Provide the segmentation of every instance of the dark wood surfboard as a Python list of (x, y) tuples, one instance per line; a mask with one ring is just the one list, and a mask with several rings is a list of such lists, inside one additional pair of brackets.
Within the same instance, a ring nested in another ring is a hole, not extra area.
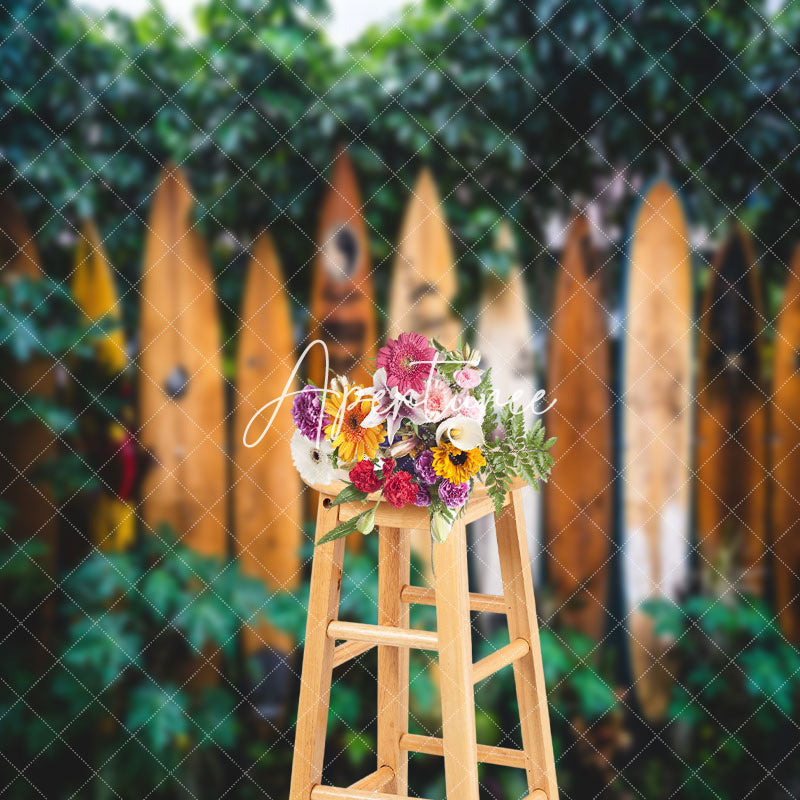
[[(287, 398), (264, 438), (257, 447), (244, 447), (243, 436), (248, 423), (258, 409), (282, 394), (296, 362), (289, 302), (277, 253), (271, 236), (264, 232), (255, 242), (245, 284), (236, 365), (237, 384), (234, 402), (234, 487), (233, 491), (235, 547), (245, 572), (262, 580), (269, 591), (295, 588), (301, 579), (300, 549), (302, 540), (302, 481), (291, 465), (290, 440), (295, 428), (290, 414), (292, 398)], [(244, 649), (249, 654), (269, 646), (288, 654), (293, 645), (289, 637), (266, 624), (244, 628)], [(253, 429), (262, 430), (272, 413), (271, 407), (262, 422)], [(297, 380), (288, 392), (297, 390)]]
[(783, 632), (794, 643), (800, 646), (800, 512), (800, 245), (793, 255), (781, 309), (777, 324), (771, 417), (772, 517), (772, 534), (776, 608)]
[(752, 245), (743, 230), (736, 229), (715, 257), (700, 319), (699, 367), (697, 413), (697, 534), (702, 571), (707, 585), (728, 588), (732, 582), (739, 591), (763, 594), (765, 577), (767, 472), (766, 459), (767, 394), (763, 385), (761, 333), (765, 324), (761, 315), (761, 296)]
[(687, 224), (677, 192), (666, 182), (658, 182), (647, 192), (635, 215), (628, 258), (624, 315), (622, 398), (622, 528), (624, 595), (627, 615), (634, 686), (642, 711), (648, 719), (659, 719), (665, 711), (673, 681), (666, 656), (670, 642), (660, 640), (654, 632), (651, 616), (639, 608), (648, 599), (665, 598), (676, 601), (689, 575), (690, 533), (692, 360), (692, 276)]
[[(0, 497), (16, 510), (7, 531), (15, 540), (22, 541), (36, 536), (48, 547), (48, 554), (41, 562), (49, 575), (54, 576), (57, 562), (57, 538), (59, 513), (47, 488), (35, 479), (35, 472), (54, 455), (55, 436), (47, 426), (33, 420), (17, 426), (2, 426), (3, 451), (5, 455), (0, 466)], [(27, 225), (16, 205), (9, 197), (1, 197), (0, 202), (0, 280), (7, 286), (20, 279), (38, 280), (43, 276), (38, 252)], [(52, 361), (38, 357), (22, 365), (15, 362), (4, 364), (2, 370), (6, 379), (21, 403), (29, 402), (25, 398), (37, 396), (51, 398), (56, 390)]]
[(150, 458), (142, 480), (142, 510), (145, 523), (153, 531), (162, 523), (170, 523), (184, 542), (205, 555), (225, 556), (227, 549), (226, 500), (227, 491), (225, 441), (224, 383), (221, 368), (218, 308), (207, 249), (191, 222), (192, 196), (183, 171), (168, 166), (161, 175), (151, 208), (142, 279), (141, 332), (139, 376), (140, 439)]
[(580, 216), (573, 221), (568, 234), (555, 289), (547, 369), (548, 400), (557, 404), (546, 414), (547, 434), (559, 438), (554, 453), (557, 467), (545, 489), (545, 536), (548, 580), (561, 618), (567, 624), (597, 638), (602, 637), (608, 618), (608, 562), (611, 552), (612, 468), (611, 460), (612, 422), (609, 382), (609, 358), (606, 313), (601, 301), (600, 275), (595, 274), (598, 264), (586, 217)]
[[(334, 162), (329, 188), (323, 201), (318, 235), (319, 251), (315, 260), (311, 286), (311, 340), (322, 339), (328, 344), (331, 373), (347, 376), (352, 384), (371, 385), (377, 341), (377, 332), (367, 231), (363, 216), (362, 201), (352, 164), (346, 152), (341, 151)], [(309, 355), (308, 377), (317, 385), (322, 386), (325, 371), (324, 356), (319, 348), (314, 348)]]
[(448, 347), (454, 347), (462, 326), (455, 316), (451, 304), (456, 295), (458, 287), (454, 253), (440, 197), (431, 171), (425, 167), (420, 174), (407, 207), (399, 235), (389, 294), (388, 337), (395, 338), (402, 332), (414, 332), (436, 339)]

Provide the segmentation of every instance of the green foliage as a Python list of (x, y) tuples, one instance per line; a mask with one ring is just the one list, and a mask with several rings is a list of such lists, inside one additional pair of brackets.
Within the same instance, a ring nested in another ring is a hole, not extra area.
[[(49, 797), (67, 797), (87, 780), (99, 784), (109, 780), (121, 797), (173, 797), (176, 789), (213, 758), (220, 765), (227, 763), (221, 751), (236, 747), (245, 731), (239, 697), (228, 677), (241, 623), (259, 619), (266, 601), (263, 584), (242, 574), (237, 565), (196, 555), (164, 531), (146, 536), (130, 551), (105, 554), (96, 551), (66, 577), (58, 627), (44, 627), (35, 641), (26, 631), (25, 621), (52, 608), (51, 584), (37, 564), (41, 544), (6, 547), (0, 555), (0, 588), (6, 610), (0, 656), (4, 665), (4, 679), (0, 694), (0, 714), (13, 723), (0, 726), (0, 746), (11, 765), (39, 764), (36, 773), (14, 780), (15, 796), (24, 797), (42, 791)], [(31, 670), (31, 657), (43, 661), (38, 673)], [(99, 770), (99, 778), (84, 774), (87, 768)]]

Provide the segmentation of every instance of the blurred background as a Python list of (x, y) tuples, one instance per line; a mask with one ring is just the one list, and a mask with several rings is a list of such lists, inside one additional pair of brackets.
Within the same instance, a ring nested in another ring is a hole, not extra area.
[[(220, 0), (165, 4), (6, 0), (0, 10), (0, 527), (0, 796), (12, 798), (286, 798), (313, 538), (313, 509), (291, 466), (287, 410), (257, 449), (239, 445), (248, 418), (283, 390), (299, 352), (316, 336), (329, 341), (334, 369), (363, 380), (386, 331), (413, 330), (450, 339), (460, 332), (481, 350), (502, 392), (547, 390), (545, 423), (558, 440), (553, 478), (526, 506), (560, 790), (564, 798), (791, 798), (800, 796), (800, 532), (800, 382), (800, 261), (795, 258), (800, 180), (800, 3), (759, 0), (425, 0), (416, 3)], [(325, 782), (344, 786), (375, 769), (375, 651), (334, 673)], [(519, 747), (518, 715), (509, 669), (475, 687), (479, 742)], [(341, 616), (374, 623), (377, 597), (377, 537), (348, 544)], [(427, 655), (413, 653), (410, 731), (438, 734), (437, 672)], [(478, 591), (498, 591), (492, 531), (484, 524), (471, 531), (471, 579)], [(412, 795), (444, 797), (443, 764), (434, 756), (411, 757)], [(486, 798), (524, 797), (523, 773), (484, 765), (480, 782)], [(508, 641), (499, 619), (474, 619), (475, 658)], [(414, 583), (430, 580), (424, 544), (415, 553)], [(413, 625), (435, 627), (433, 609), (414, 608)]]

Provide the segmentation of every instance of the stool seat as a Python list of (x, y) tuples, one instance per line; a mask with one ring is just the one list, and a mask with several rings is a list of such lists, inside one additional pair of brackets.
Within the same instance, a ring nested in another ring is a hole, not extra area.
[[(466, 524), (496, 511), (484, 484), (475, 485), (468, 505), (445, 542), (433, 544), (433, 587), (413, 586), (410, 580), (410, 531), (429, 528), (429, 509), (410, 506), (396, 510), (374, 493), (366, 502), (377, 503), (375, 519), (379, 537), (377, 625), (338, 620), (345, 538), (318, 544), (313, 556), (308, 615), (289, 800), (405, 800), (408, 796), (408, 752), (443, 756), (447, 800), (479, 800), (478, 762), (521, 768), (526, 772), (529, 800), (557, 800), (558, 792), (521, 492), (524, 482), (517, 478), (504, 499), (502, 513), (495, 518), (504, 596), (471, 593), (468, 586)], [(376, 770), (350, 786), (341, 788), (321, 784), (332, 671), (375, 646), (378, 650), (378, 725)], [(510, 665), (514, 672), (523, 746), (521, 750), (478, 744), (476, 734), (474, 685)], [(442, 710), (442, 738), (408, 733), (409, 648), (418, 648), (438, 653)], [(510, 643), (473, 663), (470, 611), (505, 614)], [(318, 492), (317, 542), (336, 526), (365, 511), (364, 502), (332, 503), (346, 483), (311, 487)], [(437, 632), (410, 628), (409, 611), (411, 603), (436, 606)]]

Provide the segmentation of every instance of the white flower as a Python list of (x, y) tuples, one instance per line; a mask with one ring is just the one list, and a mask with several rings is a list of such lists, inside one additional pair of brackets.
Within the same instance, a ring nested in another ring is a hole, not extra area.
[(443, 437), (459, 449), (466, 451), (484, 445), (484, 439), (481, 425), (474, 419), (459, 415), (446, 420), (439, 424), (436, 431), (436, 443), (440, 445)]
[(440, 514), (436, 513), (432, 515), (430, 525), (431, 535), (434, 540), (439, 543), (445, 543), (452, 529), (452, 523)]
[(333, 450), (330, 442), (326, 440), (320, 441), (320, 448), (316, 447), (314, 442), (306, 438), (298, 429), (293, 435), (290, 442), (290, 446), (293, 462), (301, 477), (306, 483), (314, 485), (326, 485), (332, 483), (336, 478), (331, 459)]

